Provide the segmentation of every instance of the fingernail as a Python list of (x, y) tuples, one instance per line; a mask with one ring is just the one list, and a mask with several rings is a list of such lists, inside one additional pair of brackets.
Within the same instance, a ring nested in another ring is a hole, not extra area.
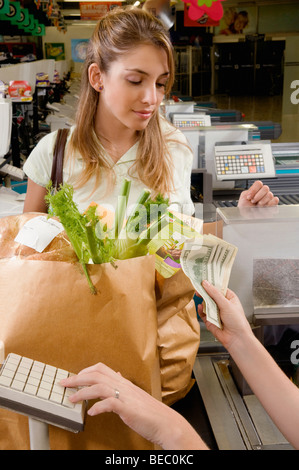
[(207, 280), (203, 280), (202, 283), (203, 286), (205, 286), (209, 287), (210, 285), (210, 284)]

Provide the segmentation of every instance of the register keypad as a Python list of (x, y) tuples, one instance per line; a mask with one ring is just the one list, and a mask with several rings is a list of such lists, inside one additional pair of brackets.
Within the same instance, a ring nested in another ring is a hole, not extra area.
[(232, 155), (234, 154), (220, 155), (219, 154), (215, 156), (216, 162), (216, 171), (218, 175), (229, 175), (244, 174), (244, 178), (247, 175), (259, 173), (264, 173), (265, 171), (264, 159), (262, 154), (242, 154)]
[(174, 120), (174, 125), (180, 128), (190, 128), (197, 127), (206, 126), (206, 124), (204, 120), (189, 120), (191, 119), (181, 120), (178, 119)]

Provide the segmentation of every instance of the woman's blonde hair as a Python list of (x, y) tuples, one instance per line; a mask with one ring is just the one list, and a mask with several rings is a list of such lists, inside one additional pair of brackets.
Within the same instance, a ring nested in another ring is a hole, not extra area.
[[(105, 152), (95, 131), (95, 119), (98, 103), (98, 92), (89, 84), (88, 69), (92, 63), (96, 63), (100, 70), (107, 73), (111, 63), (117, 60), (121, 55), (142, 44), (152, 44), (165, 50), (168, 59), (169, 77), (166, 86), (165, 95), (169, 94), (174, 80), (174, 63), (172, 45), (165, 27), (160, 21), (145, 10), (132, 8), (115, 8), (99, 20), (89, 42), (81, 80), (81, 92), (76, 117), (76, 125), (70, 143), (70, 153), (79, 151), (84, 163), (83, 173), (77, 183), (78, 187), (83, 186), (92, 175), (96, 175), (96, 182), (95, 189), (104, 176), (110, 177), (114, 174), (110, 161), (105, 158)], [(139, 142), (136, 161), (129, 171), (132, 178), (135, 173), (142, 182), (156, 193), (168, 194), (173, 188), (171, 160), (166, 143), (166, 138), (161, 129), (159, 112), (157, 111), (150, 120), (147, 127), (139, 133)]]

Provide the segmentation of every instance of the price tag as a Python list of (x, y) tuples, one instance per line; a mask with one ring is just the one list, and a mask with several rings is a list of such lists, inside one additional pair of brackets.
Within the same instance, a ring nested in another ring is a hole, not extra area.
[(45, 216), (38, 216), (26, 222), (14, 240), (19, 243), (34, 249), (40, 253), (44, 251), (44, 250), (55, 237), (64, 230), (63, 225), (59, 222), (54, 219), (49, 219)]

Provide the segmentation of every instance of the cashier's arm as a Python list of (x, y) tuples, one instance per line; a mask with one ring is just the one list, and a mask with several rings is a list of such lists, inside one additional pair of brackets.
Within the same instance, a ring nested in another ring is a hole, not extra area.
[(213, 286), (203, 281), (203, 287), (218, 305), (224, 328), (221, 330), (207, 321), (201, 306), (198, 307), (198, 312), (206, 324), (207, 328), (227, 349), (254, 393), (276, 425), (289, 442), (297, 449), (299, 449), (299, 388), (288, 378), (259, 341), (254, 335), (246, 318), (238, 297), (228, 289), (226, 297)]
[(48, 212), (46, 203), (45, 198), (47, 192), (46, 188), (43, 187), (33, 182), (32, 180), (28, 179), (27, 190), (24, 206), (23, 212), (41, 212), (46, 213)]

